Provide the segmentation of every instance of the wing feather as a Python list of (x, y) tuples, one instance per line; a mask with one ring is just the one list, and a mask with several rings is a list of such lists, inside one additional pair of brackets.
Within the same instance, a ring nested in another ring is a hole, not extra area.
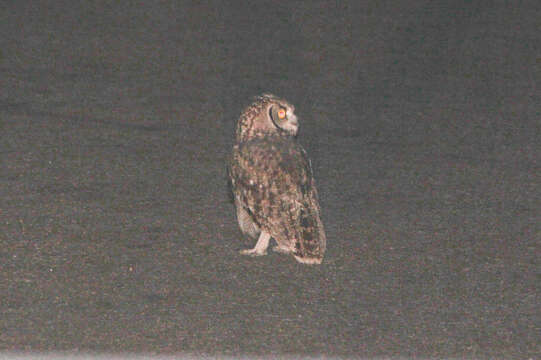
[(253, 217), (254, 222), (267, 231), (278, 241), (290, 241), (293, 253), (299, 262), (321, 262), (326, 246), (326, 238), (320, 216), (320, 210), (318, 198), (310, 162), (304, 150), (294, 138), (275, 137), (255, 139), (236, 145), (233, 152), (231, 175), (234, 194), (240, 205), (246, 208)]

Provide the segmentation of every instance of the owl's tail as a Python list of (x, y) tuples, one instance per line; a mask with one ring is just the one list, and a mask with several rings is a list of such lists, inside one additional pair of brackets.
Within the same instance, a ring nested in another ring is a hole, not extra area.
[(294, 245), (295, 247), (293, 254), (296, 260), (305, 264), (321, 264), (326, 248), (326, 236), (320, 216), (319, 205), (316, 197), (312, 197), (310, 206), (305, 206), (300, 209), (299, 220), (299, 225), (300, 232), (297, 236), (297, 240)]

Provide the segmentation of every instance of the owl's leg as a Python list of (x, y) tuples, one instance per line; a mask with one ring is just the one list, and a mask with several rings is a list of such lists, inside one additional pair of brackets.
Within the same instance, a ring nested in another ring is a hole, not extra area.
[(270, 236), (271, 238), (270, 234), (264, 231), (261, 231), (259, 238), (254, 248), (252, 249), (241, 250), (240, 253), (244, 255), (259, 256), (266, 255), (266, 251), (269, 244)]
[(237, 218), (241, 231), (245, 234), (253, 238), (257, 238), (260, 233), (260, 229), (254, 221), (248, 212), (241, 204), (237, 202), (236, 204), (237, 212)]

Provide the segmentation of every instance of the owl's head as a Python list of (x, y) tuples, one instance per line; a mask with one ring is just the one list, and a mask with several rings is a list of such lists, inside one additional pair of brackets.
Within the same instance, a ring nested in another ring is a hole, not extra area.
[(237, 125), (237, 141), (245, 141), (252, 138), (272, 135), (289, 136), (297, 136), (299, 126), (297, 118), (294, 112), (295, 107), (286, 101), (271, 94), (264, 94), (257, 97), (254, 102), (243, 111)]

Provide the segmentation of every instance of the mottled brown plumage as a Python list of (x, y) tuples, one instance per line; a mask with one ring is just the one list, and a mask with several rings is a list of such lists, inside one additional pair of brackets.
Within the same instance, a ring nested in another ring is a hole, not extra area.
[(276, 251), (292, 254), (300, 262), (310, 264), (321, 264), (326, 247), (326, 238), (321, 219), (317, 193), (310, 163), (305, 151), (296, 140), (298, 125), (293, 106), (284, 100), (271, 95), (262, 95), (243, 111), (237, 125), (236, 140), (229, 166), (230, 175), (239, 225), (243, 233), (253, 238), (259, 237), (256, 245), (253, 249), (240, 251), (241, 253), (251, 255), (265, 255), (271, 237), (277, 242)]

